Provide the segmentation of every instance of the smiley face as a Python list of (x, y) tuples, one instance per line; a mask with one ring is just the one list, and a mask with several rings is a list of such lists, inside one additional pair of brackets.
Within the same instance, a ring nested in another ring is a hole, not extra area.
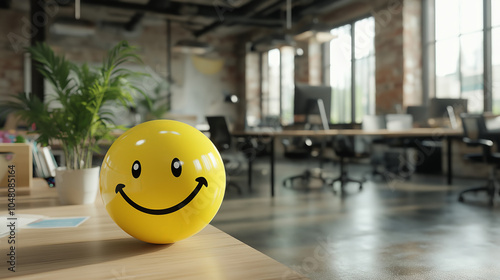
[(158, 120), (144, 123), (129, 129), (114, 142), (107, 152), (101, 167), (100, 182), (101, 196), (106, 209), (113, 220), (126, 232), (136, 238), (146, 242), (163, 244), (175, 242), (189, 237), (201, 230), (212, 220), (221, 205), (225, 188), (225, 170), (218, 151), (209, 139), (197, 129), (180, 122), (168, 120)]

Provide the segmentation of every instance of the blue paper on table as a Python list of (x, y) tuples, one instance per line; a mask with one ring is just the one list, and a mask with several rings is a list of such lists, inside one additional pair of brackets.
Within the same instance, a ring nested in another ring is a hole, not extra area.
[(90, 217), (68, 217), (66, 218), (50, 218), (44, 219), (40, 221), (34, 222), (27, 225), (27, 228), (57, 228), (72, 227), (76, 227), (80, 225), (82, 223)]

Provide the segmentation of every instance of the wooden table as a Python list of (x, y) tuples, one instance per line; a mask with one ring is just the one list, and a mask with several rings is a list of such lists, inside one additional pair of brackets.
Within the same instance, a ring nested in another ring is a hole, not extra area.
[[(232, 136), (240, 137), (263, 138), (268, 138), (270, 147), (270, 171), (271, 177), (270, 182), (271, 196), (274, 197), (275, 191), (275, 151), (274, 147), (275, 138), (280, 137), (299, 137), (303, 136), (312, 137), (330, 137), (339, 135), (354, 136), (379, 136), (397, 138), (405, 138), (426, 137), (436, 141), (446, 141), (447, 147), (447, 183), (452, 184), (452, 147), (451, 143), (452, 139), (463, 135), (462, 129), (436, 128), (414, 128), (409, 130), (396, 131), (384, 129), (379, 130), (367, 131), (360, 129), (341, 129), (319, 130), (284, 130), (280, 131), (274, 130), (240, 131), (234, 131)], [(251, 188), (252, 159), (249, 159), (248, 180), (249, 188)]]
[[(189, 238), (171, 245), (153, 245), (135, 239), (124, 232), (111, 220), (100, 201), (92, 205), (62, 206), (57, 205), (56, 190), (39, 184), (34, 186), (30, 195), (16, 198), (16, 214), (34, 214), (55, 217), (87, 216), (91, 217), (78, 227), (54, 229), (21, 229), (16, 234), (16, 272), (8, 271), (7, 255), (9, 248), (6, 237), (0, 238), (0, 278), (19, 279), (305, 279), (284, 265), (270, 258), (210, 225), (199, 233)], [(0, 197), (0, 214), (7, 214), (7, 201), (6, 197)]]

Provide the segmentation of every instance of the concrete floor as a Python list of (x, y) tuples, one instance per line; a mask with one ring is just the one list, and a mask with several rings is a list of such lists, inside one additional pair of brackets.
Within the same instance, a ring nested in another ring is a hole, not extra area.
[[(317, 188), (308, 191), (287, 189), (281, 186), (282, 178), (298, 173), (308, 166), (315, 166), (315, 163), (279, 159), (276, 168), (276, 197), (271, 199), (269, 188), (269, 167), (267, 158), (259, 158), (254, 162), (254, 182), (251, 194), (246, 188), (246, 173), (232, 178), (244, 188), (241, 196), (233, 189), (228, 189), (222, 206), (212, 224), (252, 247), (277, 260), (311, 279), (500, 279), (500, 204), (492, 208), (488, 207), (486, 197), (481, 194), (466, 197), (466, 203), (459, 203), (457, 199), (458, 191), (482, 183), (476, 180), (455, 179), (452, 186), (445, 185), (445, 176), (415, 174), (409, 181), (395, 180), (389, 182), (369, 179), (360, 192), (356, 185), (347, 185), (345, 195), (335, 194), (328, 188)], [(369, 167), (365, 165), (356, 165), (348, 170), (357, 178), (369, 172)], [(331, 177), (338, 175), (338, 166), (330, 163), (325, 166)], [(290, 271), (283, 275), (284, 280), (295, 272)]]

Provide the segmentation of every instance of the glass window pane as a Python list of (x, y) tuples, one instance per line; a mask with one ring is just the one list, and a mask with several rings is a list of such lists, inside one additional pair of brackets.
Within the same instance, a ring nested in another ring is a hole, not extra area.
[(458, 68), (459, 43), (458, 38), (455, 38), (437, 42), (436, 43), (436, 76), (445, 76), (457, 72)]
[(492, 29), (492, 83), (493, 109), (493, 113), (500, 114), (500, 27)]
[(338, 36), (330, 42), (330, 83), (332, 87), (332, 95), (331, 118), (331, 123), (347, 123), (351, 122), (351, 46), (350, 25), (346, 25), (332, 30), (331, 33)]
[(481, 30), (483, 29), (483, 1), (477, 0), (460, 0), (460, 31), (462, 34), (465, 33)]
[(435, 0), (435, 10), (436, 40), (458, 36), (460, 24), (459, 1), (455, 0)]
[(264, 99), (263, 97), (262, 102), (262, 117), (269, 115), (269, 104), (268, 99)]
[(361, 123), (364, 115), (367, 114), (371, 115), (375, 114), (375, 56), (371, 56), (355, 61), (356, 76), (355, 80), (356, 84), (355, 91), (355, 123)]
[(262, 60), (261, 71), (261, 77), (262, 75), (261, 84), (261, 96), (262, 100), (267, 100), (269, 95), (269, 78), (268, 53), (266, 52), (262, 53), (261, 62)]
[(491, 8), (492, 26), (500, 26), (500, 0), (491, 0)]
[(454, 38), (447, 40), (436, 42), (436, 97), (441, 98), (460, 98), (460, 85), (458, 64), (459, 52), (459, 42), (458, 38)]
[(375, 33), (374, 24), (374, 17), (370, 17), (357, 21), (354, 26), (355, 30), (354, 35), (355, 33), (355, 43), (354, 41), (355, 49), (355, 59), (359, 59), (370, 55), (374, 53), (374, 31)]
[[(482, 80), (483, 70), (483, 36), (482, 32), (461, 36), (461, 70), (463, 81), (462, 87), (462, 91), (466, 91), (472, 88), (483, 88)], [(469, 78), (474, 78), (473, 81), (467, 79)], [(480, 84), (476, 84), (479, 80)]]
[(281, 77), (282, 81), (281, 96), (281, 120), (282, 124), (287, 125), (293, 123), (293, 110), (294, 88), (294, 64), (295, 52), (293, 47), (287, 46), (281, 47)]
[(269, 102), (269, 112), (268, 116), (279, 116), (280, 110), (280, 103), (279, 99), (270, 99)]
[(346, 26), (339, 27), (331, 30), (332, 35), (337, 37), (330, 41), (330, 63), (335, 60), (337, 60), (340, 58), (347, 61), (351, 59), (351, 25), (344, 25)]
[[(279, 112), (280, 110), (279, 106), (280, 86), (280, 53), (279, 49), (273, 49), (268, 52), (269, 80), (268, 82), (269, 86), (269, 90), (268, 94), (269, 102), (268, 115), (273, 116), (279, 116)], [(278, 100), (277, 106), (275, 100)]]
[(355, 69), (356, 73), (355, 82), (355, 121), (357, 123), (361, 123), (364, 114), (375, 114), (375, 105), (374, 101), (375, 97), (374, 50), (374, 19), (372, 17), (355, 22), (355, 40), (354, 44), (355, 48)]
[(483, 36), (482, 32), (478, 32), (466, 35), (461, 37), (461, 68), (462, 82), (461, 86), (462, 96), (463, 97), (468, 99), (468, 110), (471, 112), (482, 112), (484, 107), (483, 86)]

